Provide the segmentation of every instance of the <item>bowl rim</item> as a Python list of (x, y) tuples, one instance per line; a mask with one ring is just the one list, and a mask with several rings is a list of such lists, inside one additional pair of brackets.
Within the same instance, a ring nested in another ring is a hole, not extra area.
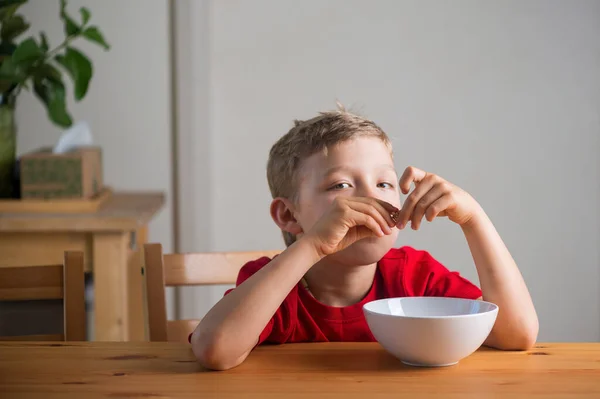
[[(494, 303), (482, 300), (464, 298), (446, 297), (424, 296), (409, 296), (405, 297), (397, 297), (383, 298), (367, 302), (363, 306), (363, 312), (374, 315), (394, 318), (415, 319), (439, 319), (462, 318), (469, 318), (481, 316), (490, 313), (497, 313), (499, 309), (498, 305)], [(491, 305), (492, 309), (479, 313), (455, 315), (433, 316), (417, 316), (395, 315), (376, 312), (365, 308), (371, 303), (387, 301), (394, 299), (421, 299), (424, 298), (438, 300), (447, 300), (447, 299), (472, 302), (479, 302)]]

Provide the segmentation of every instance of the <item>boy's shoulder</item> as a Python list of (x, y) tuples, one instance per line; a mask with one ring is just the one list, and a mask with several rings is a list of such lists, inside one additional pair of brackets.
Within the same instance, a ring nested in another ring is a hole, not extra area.
[(435, 260), (431, 254), (427, 250), (422, 250), (409, 246), (400, 246), (402, 247), (393, 248), (388, 251), (378, 263), (378, 268), (386, 278), (391, 278), (403, 280), (407, 279), (412, 280), (418, 275), (429, 274), (432, 270), (439, 269), (440, 263)]
[[(379, 262), (379, 268), (400, 270), (407, 267), (412, 268), (416, 267), (419, 268), (425, 267), (434, 259), (427, 251), (419, 250), (409, 246), (404, 246), (390, 249)], [(250, 261), (243, 265), (238, 276), (238, 285), (265, 266), (277, 256), (277, 255), (272, 258), (265, 256)]]
[[(416, 249), (410, 246), (403, 246), (396, 248), (391, 248), (383, 257), (380, 262), (387, 262), (387, 264), (395, 264), (398, 262), (402, 263), (403, 260), (407, 260), (418, 263), (426, 262), (431, 259), (433, 259), (427, 251)], [(267, 256), (263, 256), (254, 260), (248, 261), (241, 269), (248, 273), (253, 274), (265, 266), (277, 256), (276, 254), (273, 258)]]
[(450, 270), (425, 250), (421, 250), (408, 246), (397, 248), (392, 248), (382, 259), (379, 263), (379, 268), (385, 280), (392, 281), (392, 284), (401, 284), (404, 296), (444, 296), (475, 299), (481, 296), (481, 292), (478, 287), (455, 271)]
[(378, 263), (380, 268), (394, 269), (400, 271), (408, 271), (414, 269), (424, 269), (437, 268), (438, 266), (442, 266), (427, 250), (417, 249), (410, 246), (400, 246), (402, 247), (393, 248), (388, 251)]
[(276, 255), (272, 258), (267, 256), (263, 256), (254, 260), (249, 261), (244, 264), (241, 268), (238, 274), (236, 285), (240, 284), (262, 268), (266, 265), (278, 255)]
[[(480, 289), (455, 271), (451, 271), (443, 265), (427, 251), (416, 249), (410, 246), (403, 246), (390, 249), (378, 263), (378, 267), (388, 291), (392, 292), (397, 296), (449, 296), (475, 299), (481, 296)], [(270, 262), (273, 258), (265, 256), (246, 263), (240, 270), (236, 284), (239, 285)]]
[(428, 253), (425, 251), (416, 249), (410, 246), (403, 246), (396, 248), (392, 248), (383, 256), (382, 261), (387, 260), (401, 260), (409, 258), (413, 258), (416, 256), (421, 257)]

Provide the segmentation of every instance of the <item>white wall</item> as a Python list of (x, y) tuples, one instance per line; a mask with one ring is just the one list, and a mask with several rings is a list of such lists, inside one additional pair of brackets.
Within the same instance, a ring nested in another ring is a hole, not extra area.
[[(69, 90), (70, 108), (74, 120), (85, 120), (90, 123), (95, 142), (103, 148), (105, 183), (117, 190), (156, 190), (166, 192), (167, 203), (150, 225), (149, 241), (162, 243), (166, 251), (171, 251), (172, 247), (171, 130), (171, 98), (168, 0), (101, 0), (71, 0), (68, 5), (72, 16), (79, 18), (79, 7), (84, 5), (92, 11), (92, 22), (100, 27), (112, 49), (107, 52), (82, 40), (73, 45), (85, 52), (93, 61), (94, 73), (87, 96), (81, 103), (75, 103)], [(42, 104), (29, 93), (24, 93), (18, 103), (18, 150), (20, 154), (45, 145), (53, 145), (61, 132), (49, 122)], [(53, 47), (64, 37), (62, 24), (59, 18), (59, 1), (31, 0), (21, 11), (32, 24), (31, 33), (46, 31)]]
[[(211, 129), (210, 74), (210, 5), (209, 1), (179, 0), (174, 3), (174, 58), (176, 66), (175, 81), (175, 91), (177, 142), (178, 157), (175, 161), (178, 171), (179, 199), (178, 203), (179, 221), (179, 251), (184, 252), (210, 251), (214, 248), (213, 237), (213, 199), (211, 181), (211, 169), (213, 165), (213, 157)], [(208, 310), (218, 294), (212, 289), (203, 289), (184, 287), (178, 289), (176, 310), (178, 318), (198, 318)]]
[[(519, 264), (533, 296), (541, 322), (540, 340), (600, 340), (599, 189), (600, 23), (600, 3), (592, 1), (393, 1), (320, 1), (246, 1), (176, 2), (190, 8), (184, 19), (201, 21), (202, 36), (196, 31), (186, 42), (193, 59), (208, 63), (207, 68), (179, 80), (186, 81), (191, 107), (183, 118), (192, 124), (185, 134), (200, 143), (190, 151), (200, 156), (211, 149), (210, 164), (181, 170), (181, 174), (200, 187), (182, 202), (191, 205), (203, 198), (210, 207), (189, 216), (190, 251), (207, 245), (194, 240), (195, 228), (210, 232), (209, 246), (215, 250), (282, 248), (280, 235), (268, 216), (269, 195), (264, 171), (270, 145), (290, 128), (294, 118), (309, 118), (318, 111), (333, 108), (336, 99), (374, 119), (393, 137), (399, 171), (411, 164), (439, 174), (472, 193), (489, 213)], [(476, 281), (476, 272), (460, 230), (446, 221), (437, 221), (418, 232), (402, 232), (397, 245), (409, 244), (429, 250), (444, 263)], [(200, 316), (211, 303), (188, 303), (186, 316)], [(222, 291), (212, 291), (211, 302), (218, 300)], [(189, 117), (202, 112), (202, 120)]]
[[(172, 244), (171, 208), (171, 108), (170, 69), (167, 0), (105, 0), (101, 1), (85, 0), (70, 0), (69, 9), (73, 17), (78, 17), (78, 8), (84, 5), (92, 11), (92, 22), (100, 27), (112, 49), (107, 52), (83, 40), (73, 43), (91, 58), (95, 70), (87, 97), (80, 103), (73, 102), (72, 91), (68, 93), (70, 101), (69, 108), (75, 121), (84, 119), (90, 123), (95, 142), (103, 148), (105, 183), (119, 190), (160, 190), (167, 194), (167, 204), (150, 226), (150, 240), (163, 243), (170, 251)], [(53, 145), (58, 139), (60, 132), (48, 119), (40, 101), (29, 93), (24, 93), (18, 103), (18, 152), (23, 153), (45, 145)], [(47, 31), (52, 46), (56, 46), (63, 37), (62, 24), (58, 17), (59, 1), (32, 0), (22, 8), (22, 12), (32, 25), (31, 32)]]

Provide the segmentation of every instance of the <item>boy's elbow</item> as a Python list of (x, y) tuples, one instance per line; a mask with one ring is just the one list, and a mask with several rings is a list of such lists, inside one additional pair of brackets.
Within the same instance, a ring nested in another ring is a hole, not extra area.
[(538, 335), (539, 327), (537, 320), (533, 323), (522, 326), (516, 331), (503, 333), (499, 332), (490, 336), (490, 346), (494, 347), (501, 350), (514, 351), (526, 351), (531, 349), (536, 344)]
[(536, 344), (538, 336), (539, 328), (539, 324), (537, 320), (532, 325), (525, 329), (524, 333), (523, 333), (519, 343), (519, 350), (528, 350), (532, 348)]
[(193, 337), (192, 342), (192, 350), (198, 362), (204, 367), (211, 370), (219, 371), (223, 371), (231, 369), (242, 363), (246, 356), (234, 358), (225, 351), (227, 350), (223, 350), (223, 346), (209, 339), (201, 339), (201, 337)]
[(234, 364), (230, 361), (219, 354), (215, 349), (208, 345), (201, 345), (198, 347), (193, 349), (194, 354), (199, 363), (204, 367), (211, 370), (219, 371), (223, 371), (228, 370), (236, 366), (238, 364)]
[(531, 350), (536, 343), (537, 339), (537, 332), (527, 331), (520, 334), (512, 339), (506, 346), (506, 350), (523, 351)]
[(536, 344), (538, 336), (539, 330), (539, 322), (537, 316), (528, 323), (524, 323), (519, 332), (515, 343), (516, 350), (529, 350)]

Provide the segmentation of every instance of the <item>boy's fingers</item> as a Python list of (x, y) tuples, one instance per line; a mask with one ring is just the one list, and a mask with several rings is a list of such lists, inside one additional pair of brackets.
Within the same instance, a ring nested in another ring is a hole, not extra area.
[(381, 237), (385, 235), (384, 231), (382, 230), (381, 226), (373, 217), (366, 213), (362, 212), (356, 210), (351, 208), (348, 215), (352, 220), (356, 226), (364, 226), (373, 232), (375, 236)]
[(416, 205), (427, 192), (434, 186), (435, 182), (433, 178), (426, 178), (420, 182), (420, 183), (407, 198), (401, 209), (400, 214), (399, 220), (397, 226), (401, 229), (405, 227), (411, 218), (414, 211)]
[(399, 211), (399, 208), (398, 208), (390, 203), (380, 199), (374, 198), (375, 201), (381, 205), (389, 212)]
[[(368, 215), (376, 221), (379, 225), (382, 231), (387, 234), (391, 234), (391, 227), (388, 221), (388, 219), (391, 221), (390, 215), (386, 213), (384, 209), (382, 213), (383, 207), (376, 203), (366, 203), (359, 201), (349, 201), (348, 206), (349, 204), (350, 208), (361, 213)], [(381, 206), (381, 209), (376, 208)]]
[[(399, 214), (399, 209), (393, 205), (385, 201), (379, 199), (373, 198), (369, 198), (359, 197), (357, 198), (353, 198), (353, 200), (375, 207), (381, 214), (383, 216), (389, 227), (394, 227), (397, 222), (397, 218)], [(393, 214), (396, 218), (392, 217)]]
[(388, 202), (378, 199), (375, 200), (384, 208), (386, 220), (390, 223), (390, 227), (393, 227), (397, 225), (400, 215), (400, 209)]
[(429, 205), (426, 211), (425, 215), (427, 220), (431, 222), (435, 217), (440, 216), (445, 216), (445, 211), (452, 203), (452, 199), (449, 195), (444, 195)]
[(418, 183), (423, 180), (427, 176), (427, 172), (417, 168), (409, 166), (404, 171), (399, 181), (399, 185), (401, 190), (403, 194), (407, 194), (410, 189), (410, 185), (414, 182)]
[(421, 222), (426, 212), (431, 204), (443, 196), (445, 193), (443, 189), (440, 185), (434, 185), (417, 203), (414, 208), (411, 218), (411, 227), (416, 230), (420, 227)]

